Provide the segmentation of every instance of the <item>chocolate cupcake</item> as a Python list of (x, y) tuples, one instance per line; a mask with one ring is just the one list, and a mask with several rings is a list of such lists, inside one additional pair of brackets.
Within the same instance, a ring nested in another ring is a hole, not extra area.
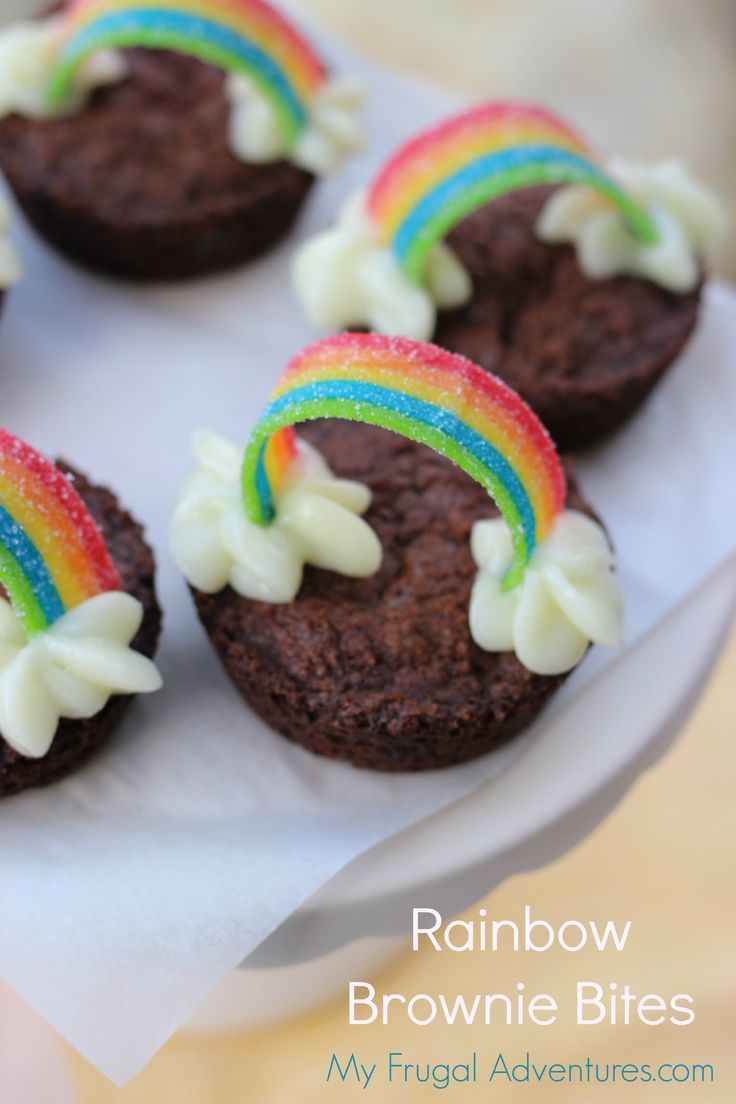
[[(199, 470), (184, 487), (171, 524), (172, 551), (191, 588), (199, 616), (223, 664), (247, 703), (275, 730), (314, 752), (373, 769), (399, 771), (434, 769), (470, 759), (504, 744), (528, 725), (594, 641), (614, 646), (620, 631), (621, 601), (611, 573), (613, 558), (606, 536), (564, 471), (544, 429), (522, 400), (503, 383), (464, 359), (429, 345), (374, 335), (342, 335), (304, 350), (286, 370), (243, 453), (230, 443), (203, 431), (194, 438)], [(316, 419), (297, 439), (292, 425)]]
[(162, 619), (154, 588), (154, 560), (140, 526), (107, 489), (94, 484), (66, 464), (54, 465), (10, 433), (0, 430), (0, 581), (5, 595), (0, 604), (0, 797), (49, 783), (78, 768), (116, 729), (135, 694), (159, 690), (162, 681), (153, 661)]
[(388, 162), (367, 190), (351, 198), (334, 228), (307, 242), (295, 259), (294, 274), (297, 293), (315, 324), (331, 329), (359, 327), (433, 340), (446, 349), (463, 354), (507, 381), (535, 409), (561, 448), (592, 444), (620, 426), (637, 410), (684, 346), (696, 324), (703, 277), (702, 255), (724, 226), (722, 207), (675, 161), (649, 167), (616, 161), (605, 171), (571, 128), (541, 108), (497, 102), (459, 115), (408, 142)]
[(552, 188), (538, 187), (502, 197), (464, 220), (448, 237), (448, 244), (471, 276), (474, 291), (467, 305), (438, 314), (435, 332), (436, 343), (464, 355), (501, 376), (531, 404), (560, 446), (571, 449), (591, 444), (620, 427), (638, 409), (686, 343), (697, 322), (702, 282), (686, 293), (675, 294), (646, 279), (622, 277), (591, 280), (585, 275), (570, 244), (545, 244), (534, 231), (551, 198)]
[(288, 233), (317, 176), (334, 170), (361, 142), (356, 116), (361, 96), (355, 87), (330, 77), (314, 51), (286, 20), (260, 1), (170, 0), (149, 10), (126, 0), (69, 3), (53, 18), (12, 27), (0, 35), (0, 166), (30, 222), (52, 244), (81, 263), (106, 272), (137, 278), (185, 278), (237, 265), (264, 252)]

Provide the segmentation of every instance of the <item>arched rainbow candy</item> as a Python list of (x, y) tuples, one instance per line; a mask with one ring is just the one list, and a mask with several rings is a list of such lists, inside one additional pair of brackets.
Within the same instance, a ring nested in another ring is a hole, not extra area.
[(242, 472), (242, 487), (247, 517), (256, 524), (267, 525), (274, 515), (273, 498), (283, 483), (295, 454), (293, 425), (320, 417), (336, 417), (380, 426), (427, 445), (459, 465), (488, 491), (510, 527), (514, 548), (514, 561), (505, 584), (510, 587), (520, 581), (535, 545), (546, 537), (565, 501), (565, 481), (560, 461), (546, 430), (522, 399), (510, 387), (464, 358), (429, 344), (377, 334), (343, 334), (314, 344), (295, 357), (282, 376), (246, 447)]
[(191, 55), (229, 71), (246, 73), (260, 88), (276, 109), (286, 137), (293, 142), (306, 124), (310, 101), (326, 78), (326, 69), (308, 42), (284, 17), (263, 0), (71, 0), (63, 15), (61, 51), (48, 88), (52, 106), (62, 107), (69, 95), (75, 71), (86, 58), (100, 49), (134, 47), (167, 48)]
[(58, 620), (64, 613), (99, 593), (120, 589), (120, 578), (92, 516), (69, 480), (48, 460), (18, 438), (0, 429), (0, 581), (30, 638)]
[(428, 251), (470, 212), (509, 190), (541, 183), (581, 184), (595, 189), (619, 207), (632, 231), (646, 243), (656, 240), (656, 230), (648, 214), (597, 165), (588, 146), (567, 125), (551, 113), (539, 107), (511, 102), (496, 102), (466, 111), (415, 137), (390, 159), (369, 189), (366, 207), (409, 278), (420, 283)]

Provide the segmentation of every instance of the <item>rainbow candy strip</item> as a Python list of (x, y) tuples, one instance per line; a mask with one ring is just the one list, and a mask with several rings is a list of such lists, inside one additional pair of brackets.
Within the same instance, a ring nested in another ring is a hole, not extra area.
[(590, 149), (565, 123), (543, 108), (512, 102), (494, 102), (462, 113), (415, 137), (390, 159), (369, 189), (367, 207), (408, 277), (417, 283), (421, 282), (428, 251), (468, 214), (504, 192), (540, 183), (562, 183), (584, 185), (595, 189), (619, 207), (632, 231), (646, 244), (656, 240), (657, 232), (647, 213), (594, 162)]
[(287, 138), (293, 142), (306, 124), (310, 101), (326, 78), (326, 69), (310, 45), (283, 16), (263, 0), (72, 0), (65, 9), (61, 52), (50, 82), (49, 95), (52, 106), (61, 108), (69, 96), (75, 71), (88, 56), (104, 48), (146, 47), (171, 49), (191, 55), (229, 71), (246, 73), (261, 89), (275, 107)]
[(99, 593), (120, 589), (121, 581), (91, 514), (70, 482), (52, 463), (18, 438), (0, 429), (0, 580), (29, 637), (43, 631), (66, 612)]
[(522, 399), (505, 384), (462, 357), (429, 344), (377, 334), (344, 334), (310, 345), (292, 360), (278, 383), (247, 444), (242, 471), (242, 487), (247, 518), (260, 525), (267, 525), (274, 516), (273, 500), (283, 483), (295, 454), (293, 424), (324, 417), (335, 417), (381, 426), (429, 446), (459, 465), (489, 492), (509, 525), (514, 545), (514, 561), (504, 584), (509, 588), (519, 582), (535, 546), (547, 536), (565, 500), (565, 480), (560, 461), (546, 430)]

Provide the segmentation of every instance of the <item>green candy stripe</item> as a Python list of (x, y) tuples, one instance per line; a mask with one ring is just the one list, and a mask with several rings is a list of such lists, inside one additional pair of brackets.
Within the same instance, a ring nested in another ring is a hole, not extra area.
[(48, 626), (48, 622), (28, 580), (18, 562), (8, 549), (0, 544), (0, 579), (7, 592), (11, 603), (21, 620), (29, 638), (45, 630)]
[(518, 509), (503, 484), (470, 452), (439, 429), (400, 414), (366, 403), (361, 403), (359, 414), (354, 409), (354, 404), (349, 400), (335, 399), (317, 399), (300, 402), (298, 409), (290, 408), (269, 417), (258, 424), (246, 447), (241, 475), (242, 491), (246, 514), (250, 521), (262, 526), (268, 523), (258, 492), (256, 475), (262, 452), (269, 438), (276, 432), (284, 427), (324, 417), (333, 417), (381, 427), (428, 446), (455, 463), (488, 491), (500, 511), (510, 530), (514, 552), (514, 560), (504, 580), (504, 589), (511, 589), (522, 580), (528, 558), (527, 543)]
[(111, 31), (80, 49), (63, 56), (52, 75), (47, 94), (50, 106), (55, 110), (63, 109), (70, 96), (75, 73), (85, 59), (103, 48), (120, 49), (140, 47), (151, 49), (167, 49), (195, 57), (202, 61), (229, 72), (246, 72), (275, 109), (288, 144), (293, 146), (301, 129), (284, 103), (274, 92), (271, 83), (255, 66), (246, 66), (237, 55), (212, 43), (188, 35), (153, 29), (132, 28)]
[[(549, 163), (521, 164), (462, 185), (458, 176), (458, 186), (445, 196), (435, 212), (428, 210), (433, 198), (431, 193), (412, 213), (398, 230), (394, 242), (394, 248), (408, 277), (419, 285), (422, 281), (428, 253), (452, 228), (474, 211), (504, 193), (541, 183), (583, 185), (593, 188), (610, 200), (619, 208), (632, 231), (644, 245), (656, 242), (658, 234), (647, 212), (602, 172), (576, 164), (555, 163), (551, 158)], [(443, 186), (449, 192), (452, 181)]]

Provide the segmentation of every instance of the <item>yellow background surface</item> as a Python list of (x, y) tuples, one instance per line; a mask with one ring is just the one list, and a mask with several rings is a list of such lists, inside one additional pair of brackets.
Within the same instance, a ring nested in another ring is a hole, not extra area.
[[(347, 1028), (344, 999), (299, 1021), (257, 1034), (211, 1041), (172, 1041), (140, 1076), (121, 1092), (80, 1059), (69, 1053), (74, 1079), (84, 1104), (286, 1104), (369, 1099), (360, 1089), (324, 1087), (323, 1079), (330, 1053), (357, 1050), (364, 1061), (382, 1061), (388, 1050), (402, 1050), (414, 1061), (461, 1061), (473, 1047), (486, 1056), (503, 1047), (512, 1057), (529, 1047), (537, 1060), (659, 1061), (712, 1062), (717, 1070), (715, 1086), (572, 1089), (565, 1086), (449, 1089), (443, 1098), (453, 1100), (594, 1101), (673, 1100), (730, 1104), (736, 1099), (736, 1062), (733, 1039), (736, 956), (734, 952), (736, 821), (736, 752), (735, 635), (707, 695), (676, 748), (638, 784), (605, 824), (570, 854), (542, 871), (514, 878), (483, 902), (491, 917), (517, 916), (525, 901), (552, 923), (571, 917), (633, 920), (632, 934), (624, 954), (549, 952), (543, 955), (408, 953), (375, 982), (381, 990), (407, 993), (509, 991), (517, 981), (566, 1001), (577, 979), (628, 982), (638, 992), (693, 993), (698, 1018), (691, 1027), (575, 1028), (569, 1013), (549, 1028)], [(606, 3), (566, 0), (311, 0), (303, 6), (371, 56), (476, 95), (501, 94), (540, 97), (565, 112), (607, 148), (634, 155), (684, 154), (729, 198), (736, 184), (736, 102), (733, 66), (736, 6), (728, 0), (611, 0)], [(388, 1099), (416, 1101), (432, 1098), (431, 1088), (393, 1088)], [(721, 254), (721, 271), (736, 276), (733, 249)]]

